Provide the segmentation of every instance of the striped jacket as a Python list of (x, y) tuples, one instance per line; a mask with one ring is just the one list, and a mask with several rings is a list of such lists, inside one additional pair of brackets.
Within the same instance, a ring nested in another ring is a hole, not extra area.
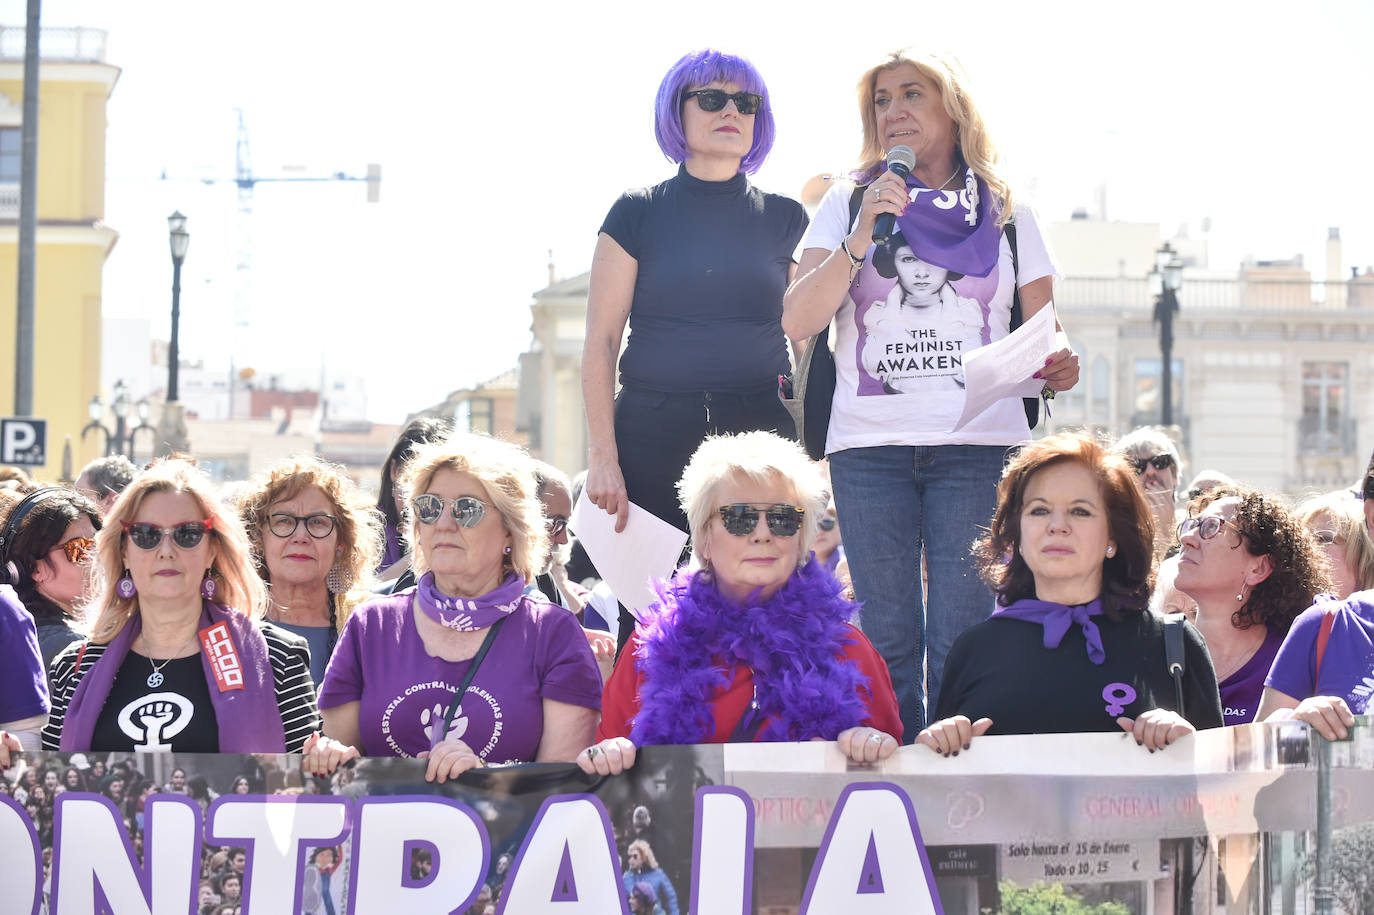
[[(265, 640), (273, 673), (274, 688), (284, 727), (286, 752), (299, 754), (307, 737), (320, 728), (315, 686), (310, 677), (309, 650), (305, 639), (264, 621), (258, 621), (258, 626)], [(72, 697), (81, 681), (106, 651), (108, 645), (79, 641), (70, 645), (55, 657), (49, 670), (52, 708), (48, 722), (42, 733), (43, 748), (47, 750), (59, 750), (63, 722)]]

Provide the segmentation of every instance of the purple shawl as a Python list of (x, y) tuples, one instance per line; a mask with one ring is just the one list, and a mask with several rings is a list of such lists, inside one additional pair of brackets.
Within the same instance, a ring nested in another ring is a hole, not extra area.
[[(221, 753), (285, 753), (285, 736), (266, 641), (254, 622), (245, 615), (209, 601), (203, 601), (200, 629), (222, 622), (227, 624), (239, 656), (244, 682), (243, 690), (219, 691), (213, 670), (202, 646), (201, 659), (217, 721)], [(89, 751), (94, 729), (116, 675), (142, 628), (140, 614), (134, 614), (77, 686), (69, 704), (61, 729), (60, 748), (63, 752)]]
[(1099, 628), (1090, 618), (1103, 613), (1100, 598), (1084, 605), (1067, 606), (1057, 603), (1028, 598), (1016, 601), (1007, 606), (997, 606), (991, 618), (1010, 618), (1039, 623), (1043, 626), (1043, 644), (1048, 649), (1057, 648), (1071, 625), (1076, 624), (1082, 628), (1086, 642), (1089, 661), (1101, 665), (1105, 660), (1105, 652)]
[[(913, 176), (908, 176), (907, 182), (910, 201), (905, 212), (897, 218), (897, 226), (916, 256), (937, 266), (969, 276), (985, 277), (989, 275), (998, 263), (1002, 233), (995, 223), (998, 216), (991, 193), (982, 179), (977, 179), (976, 206), (968, 190), (933, 191), (922, 184)], [(976, 225), (969, 225), (969, 213), (976, 208)]]

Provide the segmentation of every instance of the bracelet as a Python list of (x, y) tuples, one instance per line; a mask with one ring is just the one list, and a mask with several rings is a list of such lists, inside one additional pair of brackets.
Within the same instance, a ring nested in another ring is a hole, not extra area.
[(847, 246), (847, 237), (842, 238), (841, 247), (843, 251), (849, 259), (851, 266), (851, 270), (856, 269), (862, 265), (866, 258), (862, 257), (856, 258), (850, 251)]

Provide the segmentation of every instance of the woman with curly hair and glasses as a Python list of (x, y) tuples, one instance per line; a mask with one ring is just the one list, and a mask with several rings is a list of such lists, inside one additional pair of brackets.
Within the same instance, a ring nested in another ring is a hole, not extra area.
[(341, 629), (354, 606), (371, 596), (366, 588), (380, 552), (381, 520), (365, 494), (337, 467), (311, 457), (287, 458), (260, 475), (238, 496), (239, 508), (259, 572), (268, 587), (267, 619), (306, 639), (310, 646), (312, 680), (320, 685)]
[(1175, 587), (1197, 603), (1196, 625), (1206, 641), (1216, 672), (1227, 726), (1256, 721), (1266, 675), (1293, 621), (1321, 593), (1330, 588), (1329, 563), (1292, 509), (1271, 495), (1239, 485), (1210, 491), (1189, 502), (1189, 516), (1177, 528), (1180, 549)]

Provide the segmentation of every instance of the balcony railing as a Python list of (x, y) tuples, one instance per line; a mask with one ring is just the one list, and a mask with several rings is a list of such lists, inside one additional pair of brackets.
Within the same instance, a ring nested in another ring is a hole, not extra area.
[[(41, 27), (39, 42), (40, 60), (54, 62), (104, 62), (107, 36), (106, 30), (81, 27)], [(0, 61), (23, 60), (25, 51), (25, 28), (21, 26), (0, 26)]]
[[(1224, 311), (1270, 312), (1374, 310), (1374, 278), (1362, 277), (1349, 282), (1331, 283), (1316, 281), (1245, 278), (1237, 279), (1186, 279), (1179, 293), (1180, 306), (1186, 311)], [(1143, 277), (1089, 277), (1067, 276), (1056, 285), (1055, 300), (1061, 307), (1100, 308), (1152, 311), (1155, 302), (1148, 279)]]
[(16, 183), (0, 183), (0, 220), (14, 220), (18, 218), (20, 203), (20, 185)]

